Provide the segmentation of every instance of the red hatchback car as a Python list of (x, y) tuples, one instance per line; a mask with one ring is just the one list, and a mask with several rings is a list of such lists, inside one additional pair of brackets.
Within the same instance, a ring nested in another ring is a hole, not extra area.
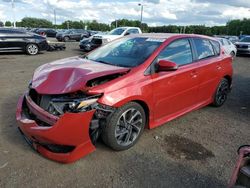
[(232, 78), (232, 58), (225, 54), (219, 43), (215, 39), (204, 36), (196, 35), (172, 34), (143, 34), (128, 36), (111, 42), (82, 57), (73, 57), (46, 64), (36, 69), (28, 90), (19, 100), (16, 113), (19, 129), (28, 143), (44, 156), (50, 159), (65, 163), (73, 162), (95, 150), (95, 144), (100, 135), (106, 144), (115, 150), (125, 150), (133, 146), (138, 140), (145, 127), (152, 129), (193, 110), (203, 107), (212, 103), (215, 106), (220, 106), (224, 103), (231, 88)]

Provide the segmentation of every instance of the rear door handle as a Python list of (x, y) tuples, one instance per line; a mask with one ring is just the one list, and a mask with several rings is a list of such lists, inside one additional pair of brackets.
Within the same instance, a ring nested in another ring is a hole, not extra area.
[(194, 71), (190, 73), (190, 75), (192, 78), (196, 78), (197, 77), (197, 73), (198, 72)]
[(219, 65), (216, 66), (217, 70), (221, 70), (219, 69), (223, 68)]

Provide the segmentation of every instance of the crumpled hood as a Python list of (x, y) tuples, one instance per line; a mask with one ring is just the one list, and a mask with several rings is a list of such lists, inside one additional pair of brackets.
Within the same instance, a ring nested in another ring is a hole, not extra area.
[(31, 87), (35, 89), (38, 93), (43, 94), (60, 94), (73, 92), (86, 89), (86, 83), (90, 80), (100, 77), (114, 74), (119, 73), (123, 73), (129, 70), (128, 68), (124, 68), (95, 62), (78, 57), (72, 57), (70, 58), (64, 59), (43, 65), (36, 69), (33, 76), (32, 83)]

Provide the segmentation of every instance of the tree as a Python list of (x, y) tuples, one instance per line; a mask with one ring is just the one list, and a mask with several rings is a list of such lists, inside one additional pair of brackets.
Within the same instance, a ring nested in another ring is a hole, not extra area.
[(45, 19), (34, 18), (30, 17), (26, 17), (22, 19), (20, 23), (20, 26), (23, 27), (30, 27), (37, 28), (35, 27), (39, 28), (37, 27), (42, 28), (52, 28), (53, 26), (52, 22)]
[(12, 25), (13, 24), (9, 21), (6, 21), (5, 24), (6, 27), (11, 27)]
[(3, 27), (4, 25), (2, 21), (0, 21), (0, 27)]

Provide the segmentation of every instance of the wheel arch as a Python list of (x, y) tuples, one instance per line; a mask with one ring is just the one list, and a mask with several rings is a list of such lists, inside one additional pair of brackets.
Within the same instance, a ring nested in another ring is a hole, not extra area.
[(230, 75), (226, 75), (223, 77), (229, 81), (229, 84), (231, 88), (232, 82), (232, 77)]
[(135, 102), (142, 106), (145, 112), (146, 116), (146, 126), (144, 127), (149, 128), (149, 123), (150, 111), (148, 106), (146, 102), (142, 100), (133, 100), (129, 102)]

